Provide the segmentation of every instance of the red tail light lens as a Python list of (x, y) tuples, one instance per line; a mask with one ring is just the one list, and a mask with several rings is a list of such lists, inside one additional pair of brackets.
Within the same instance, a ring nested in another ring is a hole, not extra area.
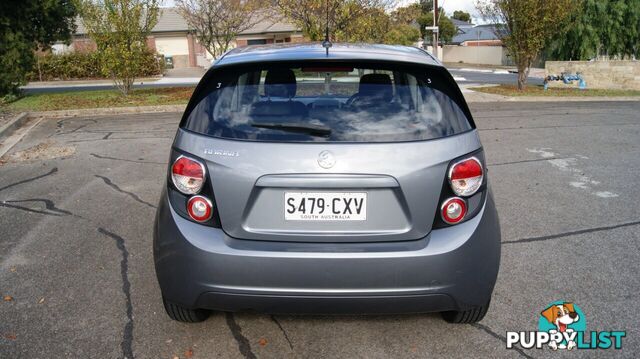
[(459, 196), (470, 196), (477, 192), (483, 182), (483, 168), (481, 162), (475, 157), (471, 157), (458, 162), (457, 162), (451, 166), (448, 176), (451, 187), (454, 193)]
[(187, 207), (187, 211), (190, 217), (194, 220), (198, 222), (203, 222), (207, 221), (212, 217), (213, 211), (213, 206), (211, 201), (205, 197), (201, 196), (193, 196), (188, 200)]
[(463, 199), (456, 197), (445, 200), (441, 207), (441, 216), (444, 222), (451, 224), (455, 224), (460, 222), (464, 217), (467, 211), (466, 203)]
[(185, 194), (196, 194), (200, 192), (204, 184), (205, 178), (205, 166), (198, 161), (184, 156), (179, 156), (172, 166), (172, 181), (176, 188), (181, 192)]

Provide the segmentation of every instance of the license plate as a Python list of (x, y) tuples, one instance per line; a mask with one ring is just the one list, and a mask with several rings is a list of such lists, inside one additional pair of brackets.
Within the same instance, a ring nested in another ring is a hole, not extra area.
[(362, 221), (366, 220), (367, 201), (367, 193), (331, 192), (285, 192), (284, 201), (284, 208), (285, 220), (310, 221)]

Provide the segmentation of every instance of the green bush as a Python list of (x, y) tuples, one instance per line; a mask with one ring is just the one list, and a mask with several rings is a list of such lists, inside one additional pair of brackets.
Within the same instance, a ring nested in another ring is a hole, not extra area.
[[(32, 70), (28, 75), (28, 81), (34, 81), (70, 80), (81, 79), (93, 79), (110, 78), (101, 72), (101, 58), (97, 52), (72, 52), (65, 54), (57, 55), (49, 54), (38, 56)], [(144, 55), (143, 67), (141, 72), (136, 76), (141, 77), (160, 75), (164, 72), (164, 59), (151, 51), (146, 51)]]
[(58, 55), (49, 54), (37, 57), (36, 62), (28, 76), (29, 81), (41, 81), (61, 80), (98, 78), (102, 77), (100, 71), (99, 60), (96, 53), (74, 53)]

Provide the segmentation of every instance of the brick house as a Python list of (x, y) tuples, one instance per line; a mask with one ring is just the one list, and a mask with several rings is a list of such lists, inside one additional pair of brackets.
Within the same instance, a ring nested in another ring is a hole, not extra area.
[[(184, 19), (175, 8), (161, 8), (158, 22), (147, 39), (147, 45), (166, 57), (172, 57), (174, 68), (193, 67), (199, 66), (207, 67), (211, 64), (212, 56), (198, 43), (194, 30), (190, 28)], [(302, 32), (294, 25), (282, 20), (264, 19), (248, 30), (241, 33), (236, 39), (232, 47), (259, 44), (294, 42), (305, 41)], [(59, 44), (54, 46), (54, 52), (81, 51), (95, 51), (95, 43), (88, 36), (82, 22), (78, 19), (76, 31), (69, 46)]]

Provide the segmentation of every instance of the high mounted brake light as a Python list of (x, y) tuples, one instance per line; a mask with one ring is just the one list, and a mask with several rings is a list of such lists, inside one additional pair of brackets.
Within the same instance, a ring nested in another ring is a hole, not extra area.
[(483, 167), (480, 161), (475, 157), (470, 157), (454, 163), (449, 170), (448, 177), (451, 188), (456, 195), (461, 196), (470, 196), (476, 193), (483, 183)]
[(172, 173), (172, 182), (178, 190), (184, 194), (196, 194), (201, 191), (205, 181), (205, 166), (198, 161), (184, 156), (179, 156), (173, 164), (171, 169)]

